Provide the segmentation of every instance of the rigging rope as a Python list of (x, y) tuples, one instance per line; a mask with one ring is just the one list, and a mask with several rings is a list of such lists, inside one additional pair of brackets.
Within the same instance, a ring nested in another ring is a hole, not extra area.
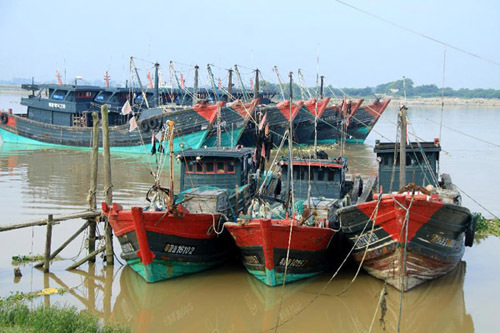
[(437, 39), (433, 37), (423, 34), (411, 29), (389, 20), (369, 12), (359, 8), (340, 0), (336, 0), (337, 2), (353, 9), (360, 12), (397, 27), (401, 29), (419, 36), (434, 42), (453, 49), (460, 52), (484, 61), (495, 65), (500, 66), (500, 63), (496, 61), (488, 59), (476, 54), (443, 41)]

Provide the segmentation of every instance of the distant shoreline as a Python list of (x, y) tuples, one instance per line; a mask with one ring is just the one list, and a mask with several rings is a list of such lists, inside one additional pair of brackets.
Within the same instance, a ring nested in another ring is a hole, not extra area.
[[(467, 98), (449, 97), (445, 97), (443, 101), (445, 106), (500, 106), (500, 99), (496, 98)], [(411, 97), (413, 98), (408, 98), (406, 104), (409, 106), (415, 105), (424, 106), (441, 106), (442, 100), (440, 97)], [(11, 95), (28, 96), (29, 91), (23, 89), (18, 85), (0, 85), (0, 95)], [(380, 99), (385, 99), (389, 98), (392, 100), (390, 105), (392, 106), (402, 104), (405, 100), (399, 97), (383, 96)], [(368, 102), (370, 99), (366, 97), (365, 101)], [(356, 99), (355, 97), (350, 99)]]
[[(407, 99), (407, 105), (409, 106), (413, 105), (426, 106), (441, 106), (442, 102), (444, 102), (444, 106), (500, 106), (500, 99), (496, 98), (486, 99), (488, 98), (468, 98), (446, 97), (443, 99), (436, 97), (413, 97)], [(390, 96), (386, 97), (392, 99), (391, 104), (394, 105), (398, 105), (403, 103), (404, 99), (398, 97), (396, 98), (392, 98)]]

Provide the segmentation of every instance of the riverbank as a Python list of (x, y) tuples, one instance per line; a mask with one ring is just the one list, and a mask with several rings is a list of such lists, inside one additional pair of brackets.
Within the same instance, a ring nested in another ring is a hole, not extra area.
[(74, 307), (67, 307), (55, 306), (47, 307), (40, 305), (32, 307), (20, 302), (13, 302), (2, 300), (0, 302), (0, 331), (4, 332), (19, 333), (24, 332), (82, 332), (107, 332), (130, 332), (129, 328), (114, 324), (104, 324), (92, 313), (85, 311), (79, 311)]

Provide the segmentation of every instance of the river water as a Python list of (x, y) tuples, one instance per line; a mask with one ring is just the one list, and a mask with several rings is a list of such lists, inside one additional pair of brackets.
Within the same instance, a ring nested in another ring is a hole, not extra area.
[[(381, 311), (377, 306), (384, 283), (362, 272), (348, 290), (342, 293), (354, 276), (357, 266), (346, 267), (329, 283), (332, 271), (314, 278), (289, 284), (284, 289), (267, 287), (248, 274), (239, 262), (233, 261), (209, 271), (154, 284), (147, 284), (130, 269), (116, 262), (114, 267), (103, 266), (101, 257), (95, 265), (82, 265), (79, 270), (66, 271), (72, 257), (86, 254), (84, 238), (80, 237), (60, 254), (63, 259), (50, 265), (52, 273), (44, 275), (30, 264), (20, 265), (23, 277), (14, 279), (11, 257), (20, 254), (43, 254), (45, 241), (45, 227), (35, 227), (0, 233), (0, 296), (4, 297), (15, 291), (30, 292), (49, 287), (70, 289), (65, 294), (34, 298), (34, 303), (66, 304), (94, 312), (104, 320), (122, 323), (136, 332), (193, 331), (228, 332), (257, 332), (273, 329), (279, 316), (279, 331), (287, 332), (324, 331), (368, 331), (371, 325), (374, 332), (397, 330), (400, 311), (400, 293), (388, 286), (385, 302), (387, 311), (381, 321)], [(477, 332), (497, 331), (500, 290), (497, 278), (500, 274), (500, 238), (484, 237), (477, 240), (472, 248), (467, 248), (462, 262), (453, 273), (418, 287), (403, 296), (401, 330), (408, 332)], [(0, 204), (2, 225), (44, 218), (49, 214), (65, 214), (85, 209), (90, 179), (90, 151), (75, 149), (50, 149), (4, 144), (0, 148)], [(447, 108), (443, 114), (441, 172), (451, 173), (453, 181), (462, 189), (463, 205), (486, 216), (500, 215), (500, 203), (495, 194), (500, 184), (495, 172), (500, 164), (500, 141), (495, 124), (500, 122), (500, 109), (483, 107)], [(149, 172), (154, 160), (146, 154), (142, 156), (132, 155), (112, 155), (113, 199), (125, 207), (144, 204), (144, 197), (152, 182)], [(394, 140), (397, 105), (391, 105), (363, 145), (348, 145), (346, 149), (350, 171), (367, 175), (375, 174), (377, 166), (372, 152), (375, 140)], [(410, 135), (414, 130), (421, 139), (431, 140), (439, 135), (440, 107), (410, 107)], [(65, 221), (53, 228), (53, 250), (82, 225), (82, 220)], [(21, 109), (12, 102), (16, 97), (0, 96), (0, 102), (13, 104), (15, 111)], [(99, 203), (103, 197), (103, 176), (99, 173)], [(330, 154), (338, 154), (338, 147), (330, 147)], [(115, 241), (116, 253), (120, 253), (119, 244)]]

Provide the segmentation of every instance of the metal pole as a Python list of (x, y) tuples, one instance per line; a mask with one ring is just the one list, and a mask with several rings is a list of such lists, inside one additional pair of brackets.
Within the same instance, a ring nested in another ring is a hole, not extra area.
[[(106, 104), (101, 107), (102, 119), (102, 127), (104, 167), (105, 198), (105, 202), (110, 206), (112, 206), (112, 193), (111, 170), (110, 154), (109, 133), (108, 111), (108, 107)], [(106, 253), (106, 259), (107, 265), (114, 265), (113, 250), (113, 237), (111, 227), (107, 221), (105, 229)]]

